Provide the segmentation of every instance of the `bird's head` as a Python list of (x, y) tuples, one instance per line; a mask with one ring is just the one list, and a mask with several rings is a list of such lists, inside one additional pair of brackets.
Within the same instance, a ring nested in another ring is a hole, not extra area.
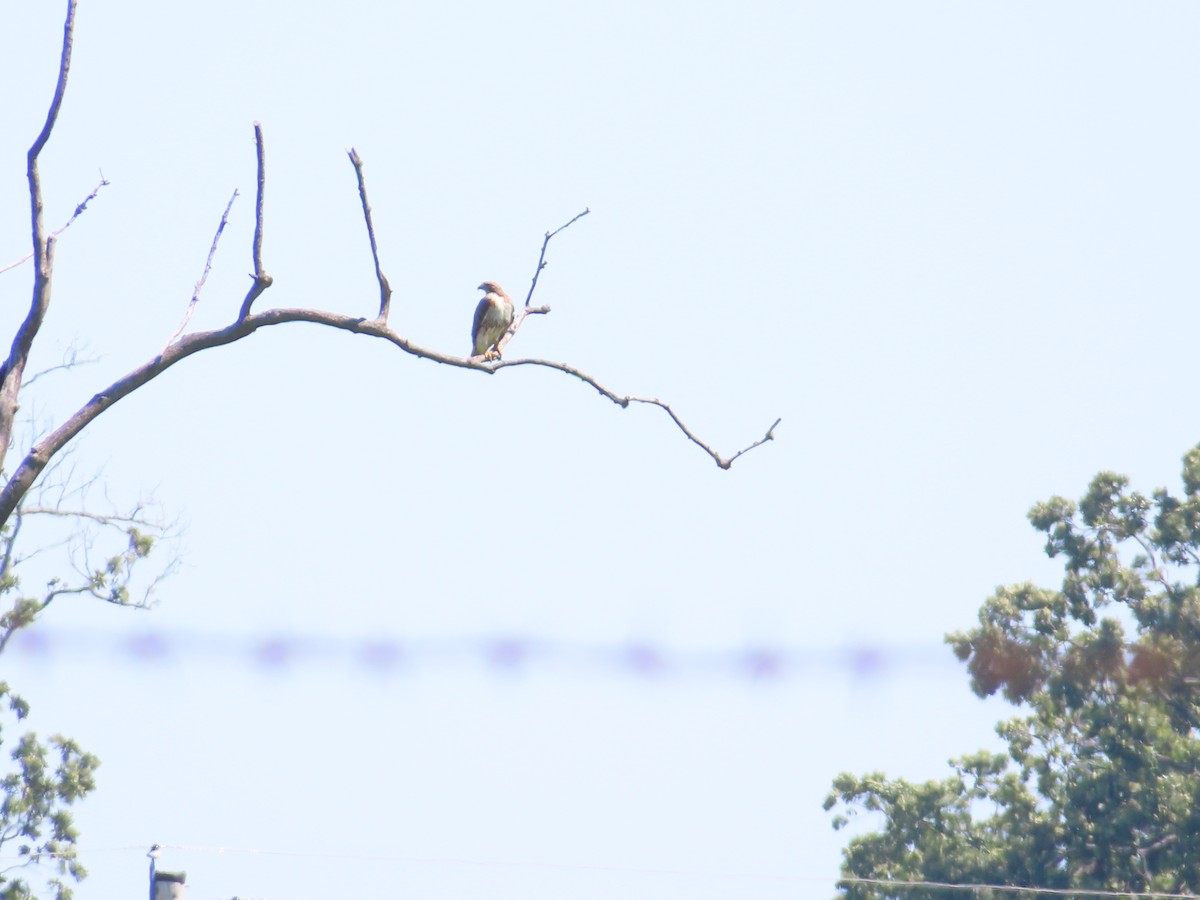
[(493, 281), (485, 281), (478, 286), (478, 289), (486, 292), (487, 293), (495, 293), (503, 296), (507, 296), (497, 283)]

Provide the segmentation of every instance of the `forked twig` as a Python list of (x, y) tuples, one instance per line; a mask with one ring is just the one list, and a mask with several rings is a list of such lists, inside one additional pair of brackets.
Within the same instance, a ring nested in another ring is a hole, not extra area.
[(496, 348), (497, 354), (501, 353), (518, 331), (527, 315), (541, 315), (548, 314), (551, 310), (550, 306), (531, 307), (530, 303), (541, 272), (547, 265), (545, 257), (548, 244), (553, 237), (591, 212), (589, 207), (583, 211), (564, 224), (553, 230), (545, 233), (536, 269), (524, 305), (516, 311), (513, 321), (505, 333), (497, 343)]
[(747, 452), (769, 441), (774, 439), (774, 430), (781, 423), (781, 418), (777, 418), (767, 431), (764, 437), (738, 451), (728, 458), (724, 458), (716, 451), (693, 434), (668, 404), (653, 398), (631, 397), (626, 398), (628, 402), (633, 402), (657, 406), (665, 411), (689, 440), (694, 443), (708, 453), (720, 468), (728, 470), (734, 461)]

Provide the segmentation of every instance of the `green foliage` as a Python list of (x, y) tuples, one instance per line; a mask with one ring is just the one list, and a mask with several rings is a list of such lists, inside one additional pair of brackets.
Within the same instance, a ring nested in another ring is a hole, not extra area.
[[(839, 829), (862, 811), (883, 815), (883, 831), (853, 838), (844, 853), (843, 877), (1125, 891), (1189, 892), (1200, 888), (1200, 591), (1200, 445), (1184, 455), (1181, 498), (1161, 488), (1150, 498), (1129, 490), (1128, 479), (1106, 471), (1097, 475), (1078, 504), (1057, 496), (1036, 506), (1028, 514), (1033, 526), (1047, 535), (1046, 554), (1063, 560), (1064, 576), (1059, 591), (1024, 584), (1000, 588), (983, 604), (976, 629), (946, 636), (957, 657), (966, 663), (974, 691), (982, 697), (998, 693), (1028, 712), (996, 727), (1008, 746), (1008, 755), (977, 754), (951, 761), (952, 777), (918, 784), (879, 775), (839, 775), (824, 808), (841, 807), (832, 824)], [(843, 886), (838, 897), (858, 900), (902, 896), (910, 900), (990, 897), (995, 892), (850, 885)], [(1003, 897), (1034, 897), (1033, 893), (1005, 893)]]
[[(19, 508), (10, 522), (0, 526), (0, 597), (7, 608), (0, 611), (0, 653), (4, 650), (14, 633), (30, 625), (58, 598), (70, 595), (87, 595), (116, 605), (146, 607), (151, 593), (159, 580), (174, 568), (174, 560), (145, 587), (139, 598), (131, 593), (139, 563), (151, 554), (160, 538), (167, 534), (167, 526), (139, 518), (140, 508), (128, 515), (102, 514), (45, 506)], [(18, 540), (29, 539), (29, 523), (35, 520), (43, 527), (31, 539), (47, 548), (66, 549), (70, 556), (67, 567), (56, 561), (58, 571), (69, 568), (74, 571), (67, 577), (57, 574), (40, 581), (35, 574), (27, 580), (44, 586), (30, 590), (26, 588), (17, 568), (40, 554), (38, 549), (23, 557), (18, 551)], [(102, 547), (100, 559), (93, 558)]]
[[(86, 871), (76, 858), (76, 833), (68, 807), (95, 789), (94, 772), (100, 762), (95, 757), (82, 751), (74, 741), (56, 735), (43, 744), (32, 732), (20, 736), (10, 754), (14, 767), (0, 779), (0, 853), (18, 858), (18, 862), (0, 869), (0, 900), (24, 900), (36, 896), (28, 882), (11, 873), (44, 863), (54, 873), (45, 881), (56, 900), (69, 900), (71, 892), (67, 879), (78, 881), (85, 877)], [(16, 721), (24, 719), (29, 711), (28, 703), (10, 692), (7, 685), (0, 681), (0, 697)]]

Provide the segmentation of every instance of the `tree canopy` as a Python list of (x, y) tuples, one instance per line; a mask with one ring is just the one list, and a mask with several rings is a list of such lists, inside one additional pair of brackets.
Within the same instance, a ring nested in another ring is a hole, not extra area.
[(951, 775), (919, 784), (877, 773), (838, 776), (824, 808), (839, 808), (832, 824), (839, 829), (861, 812), (882, 813), (883, 830), (853, 838), (845, 850), (839, 898), (1036, 897), (1034, 892), (954, 890), (898, 882), (1188, 894), (1200, 888), (1200, 548), (1200, 449), (1197, 445), (1183, 456), (1182, 496), (1160, 488), (1149, 497), (1130, 489), (1128, 478), (1108, 471), (1097, 474), (1078, 503), (1056, 496), (1031, 508), (1028, 520), (1047, 537), (1046, 554), (1063, 561), (1064, 577), (1058, 590), (1026, 583), (1001, 588), (981, 606), (978, 627), (945, 638), (968, 669), (973, 690), (982, 697), (999, 693), (1025, 713), (997, 725), (1008, 754), (980, 752), (950, 760)]

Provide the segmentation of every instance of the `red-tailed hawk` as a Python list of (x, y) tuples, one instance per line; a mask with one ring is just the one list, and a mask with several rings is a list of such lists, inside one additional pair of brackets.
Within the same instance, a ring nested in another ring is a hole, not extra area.
[(480, 301), (475, 311), (472, 330), (473, 357), (483, 356), (487, 360), (500, 358), (500, 352), (495, 345), (501, 340), (514, 319), (514, 308), (511, 299), (495, 282), (485, 281), (477, 289), (485, 291), (485, 295)]

